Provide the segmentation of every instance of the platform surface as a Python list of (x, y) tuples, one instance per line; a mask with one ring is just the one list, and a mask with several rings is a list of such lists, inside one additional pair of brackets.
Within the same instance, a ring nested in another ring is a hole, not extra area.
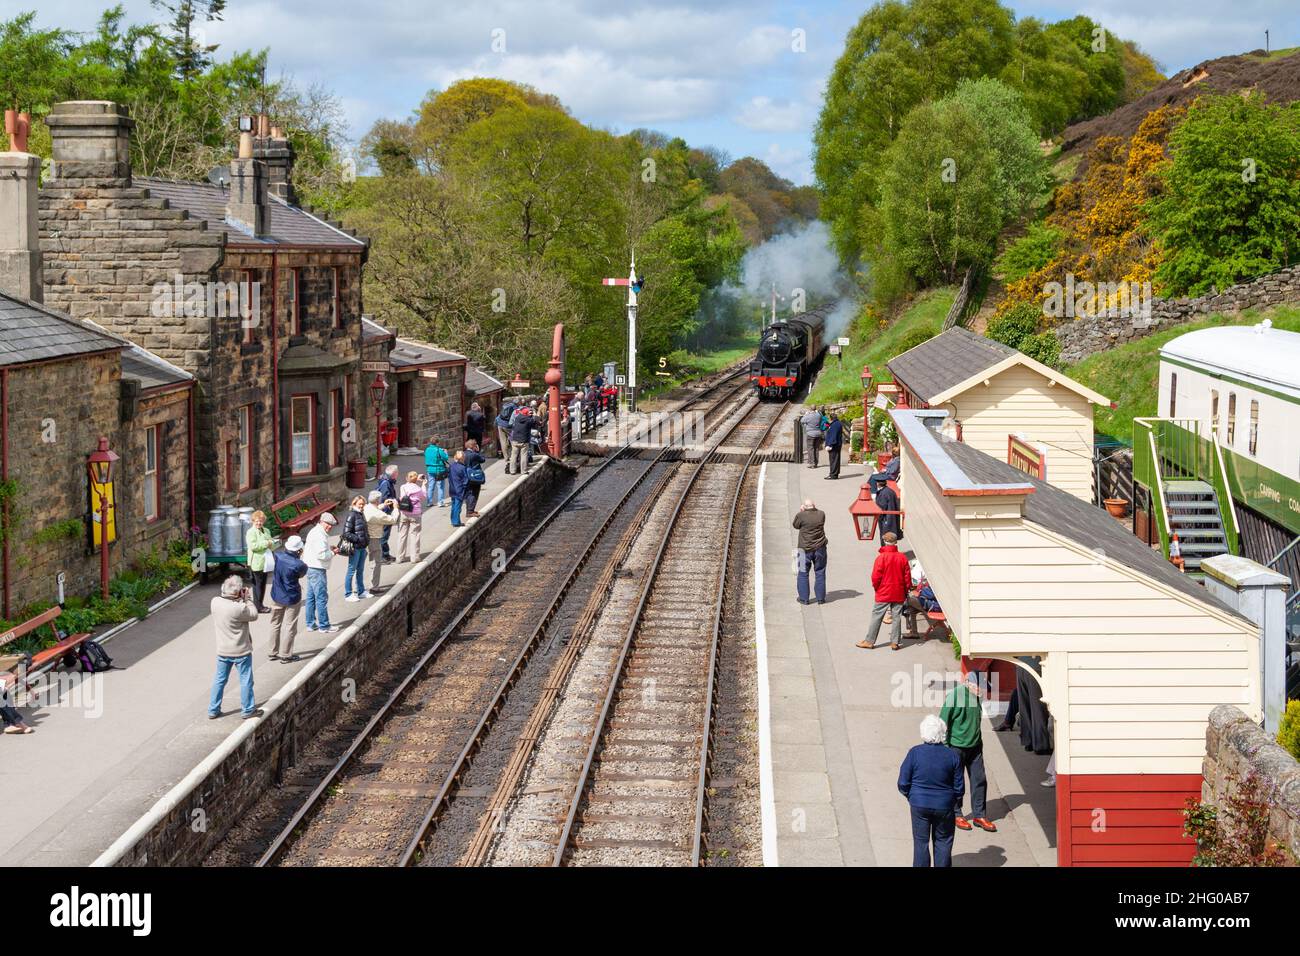
[[(865, 633), (873, 602), (870, 574), (878, 544), (858, 541), (848, 509), (866, 478), (863, 465), (844, 462), (839, 480), (828, 480), (824, 454), (819, 467), (770, 462), (763, 465), (761, 536), (763, 631), (759, 646), (766, 662), (774, 813), (769, 810), (768, 845), (779, 865), (911, 866), (912, 844), (908, 804), (897, 789), (897, 773), (907, 750), (919, 741), (919, 723), (926, 714), (939, 712), (946, 689), (960, 678), (960, 665), (948, 640), (904, 640), (902, 650), (855, 648)], [(1055, 866), (1055, 790), (1041, 786), (1048, 758), (1023, 751), (1017, 733), (997, 733), (986, 717), (983, 728), (989, 815), (1000, 832), (957, 831), (953, 866)], [(798, 535), (790, 525), (802, 502), (810, 497), (827, 515), (828, 558), (826, 604), (801, 606), (796, 601), (794, 553)], [(887, 644), (888, 626), (877, 640)], [(905, 535), (900, 549), (909, 552)]]
[[(37, 705), (19, 708), (36, 730), (35, 734), (0, 738), (0, 863), (12, 866), (89, 864), (240, 724), (238, 680), (234, 671), (226, 688), (222, 718), (207, 720), (206, 711), (215, 662), (215, 637), (207, 615), (219, 585), (216, 581), (196, 588), (109, 641), (106, 646), (117, 668), (66, 691), (56, 706), (41, 698)], [(302, 659), (294, 665), (268, 661), (269, 614), (253, 624), (255, 695), (260, 704), (281, 687), (322, 648), (339, 635), (307, 631), (301, 621), (294, 650)], [(329, 567), (330, 623), (345, 626), (382, 597), (358, 603), (345, 602), (343, 592), (346, 558), (336, 557)], [(448, 508), (433, 507), (424, 512), (421, 549), (423, 556), (452, 535)], [(520, 478), (504, 475), (504, 461), (489, 459), (481, 505), (507, 493)], [(392, 585), (412, 567), (408, 562), (385, 565), (380, 584)], [(422, 457), (393, 457), (402, 472), (424, 469)]]

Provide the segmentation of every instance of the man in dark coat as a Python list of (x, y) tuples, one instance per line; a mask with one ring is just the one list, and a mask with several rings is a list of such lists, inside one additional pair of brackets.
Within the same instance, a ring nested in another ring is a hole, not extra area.
[[(1042, 701), (1042, 689), (1037, 679), (1023, 668), (1017, 668), (1017, 692), (1020, 720), (1020, 740), (1025, 749), (1043, 755), (1051, 753), (1053, 748), (1048, 712)], [(1021, 661), (1027, 663), (1036, 673), (1041, 674), (1041, 665), (1037, 657), (1019, 657)]]
[(827, 480), (838, 479), (840, 470), (841, 453), (844, 431), (844, 425), (836, 413), (831, 413), (829, 422), (824, 433), (824, 443), (828, 454), (829, 470)]
[(479, 403), (473, 402), (471, 406), (463, 426), (463, 430), (466, 440), (475, 440), (481, 447), (486, 427), (486, 417)]
[[(898, 496), (889, 485), (882, 485), (875, 497), (875, 502), (882, 512), (896, 512), (900, 510), (900, 504)], [(878, 523), (879, 530), (883, 540), (884, 535), (891, 532), (897, 537), (901, 537), (901, 523), (899, 514), (889, 514), (885, 513), (880, 516)]]

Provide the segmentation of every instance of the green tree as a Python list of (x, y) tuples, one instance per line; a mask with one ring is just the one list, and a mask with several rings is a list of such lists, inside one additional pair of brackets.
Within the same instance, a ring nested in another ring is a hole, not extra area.
[(1257, 94), (1202, 97), (1193, 103), (1184, 120), (1169, 135), (1171, 162), (1164, 170), (1164, 190), (1146, 205), (1147, 227), (1165, 256), (1155, 273), (1156, 283), (1168, 294), (1196, 296), (1296, 263), (1300, 246), (1300, 104), (1275, 105)]
[(33, 30), (35, 12), (27, 12), (0, 24), (0, 108), (42, 113), (47, 110), (57, 87), (58, 75), (63, 72), (70, 41), (69, 35), (61, 30)]
[(1003, 222), (1018, 218), (1026, 213), (1038, 197), (1047, 189), (1050, 179), (1045, 161), (1039, 147), (1030, 116), (1020, 96), (1005, 84), (990, 78), (960, 81), (952, 98), (968, 110), (983, 129), (996, 156), (995, 181), (1003, 212)]
[(199, 39), (202, 23), (221, 21), (227, 0), (151, 0), (152, 6), (170, 16), (167, 25), (170, 32), (168, 44), (175, 66), (176, 75), (183, 80), (193, 79), (211, 65), (213, 52), (217, 49), (217, 44), (203, 44)]

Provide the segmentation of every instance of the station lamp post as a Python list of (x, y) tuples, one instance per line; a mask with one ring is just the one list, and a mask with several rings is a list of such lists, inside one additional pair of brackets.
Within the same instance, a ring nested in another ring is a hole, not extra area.
[(860, 378), (863, 390), (863, 440), (862, 451), (863, 461), (866, 461), (867, 454), (870, 450), (870, 396), (873, 378), (868, 366), (864, 365)]
[(98, 447), (88, 458), (88, 472), (90, 480), (97, 488), (99, 508), (100, 545), (101, 563), (101, 595), (104, 600), (109, 600), (109, 562), (108, 553), (111, 504), (109, 499), (110, 495), (110, 483), (112, 479), (113, 463), (119, 460), (119, 456), (109, 448), (108, 439), (102, 435), (98, 440)]
[(383, 472), (382, 439), (382, 416), (388, 384), (384, 378), (383, 373), (379, 372), (369, 388), (375, 412), (376, 426), (376, 481), (380, 478)]

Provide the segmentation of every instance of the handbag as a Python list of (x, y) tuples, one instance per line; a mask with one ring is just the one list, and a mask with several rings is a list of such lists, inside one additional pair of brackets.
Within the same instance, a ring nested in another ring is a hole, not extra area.
[(485, 483), (486, 478), (484, 470), (481, 466), (476, 464), (467, 468), (467, 479), (469, 483), (480, 484)]
[(264, 563), (263, 572), (268, 575), (273, 574), (275, 563), (274, 552), (268, 549), (264, 557)]

